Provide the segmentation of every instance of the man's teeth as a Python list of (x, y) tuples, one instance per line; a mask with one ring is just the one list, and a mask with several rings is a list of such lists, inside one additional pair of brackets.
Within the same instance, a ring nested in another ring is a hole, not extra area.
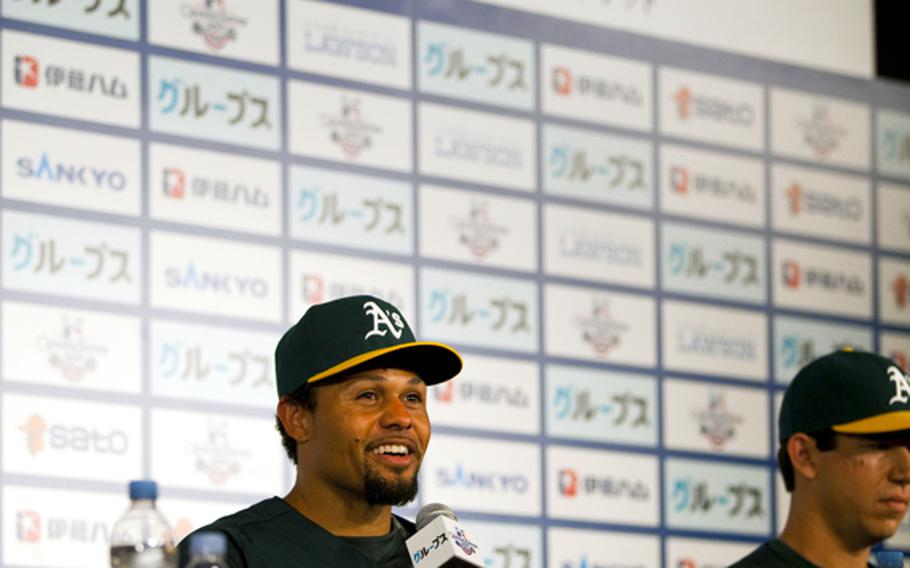
[(405, 446), (401, 445), (382, 445), (373, 450), (373, 454), (383, 454), (404, 455), (409, 454), (408, 450)]

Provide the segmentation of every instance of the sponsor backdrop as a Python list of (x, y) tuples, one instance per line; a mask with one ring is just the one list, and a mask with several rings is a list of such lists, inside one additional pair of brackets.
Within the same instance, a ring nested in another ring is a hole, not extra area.
[[(423, 338), (449, 341), (464, 351), (466, 368), (459, 380), (431, 389), (428, 400), (436, 432), (423, 468), (420, 498), (404, 515), (433, 500), (448, 503), (474, 529), (489, 568), (723, 566), (777, 532), (786, 516), (787, 499), (774, 470), (776, 408), (794, 371), (820, 354), (847, 343), (910, 362), (910, 88), (870, 80), (869, 3), (831, 0), (824, 23), (791, 2), (768, 1), (750, 15), (707, 0), (686, 2), (688, 13), (664, 0), (552, 3), (528, 0), (339, 2), (298, 0), (0, 0), (0, 354), (0, 567), (103, 567), (111, 524), (126, 507), (125, 481), (148, 476), (162, 484), (161, 507), (180, 533), (291, 486), (292, 474), (273, 427), (274, 385), (273, 349), (279, 335), (312, 304), (350, 293), (372, 292), (398, 304)], [(890, 544), (910, 548), (910, 524)]]

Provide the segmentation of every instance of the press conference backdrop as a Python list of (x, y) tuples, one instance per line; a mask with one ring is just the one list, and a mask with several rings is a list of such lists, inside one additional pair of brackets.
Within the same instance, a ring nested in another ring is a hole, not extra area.
[[(284, 493), (294, 479), (273, 427), (275, 342), (309, 305), (350, 293), (374, 293), (398, 303), (423, 338), (450, 342), (463, 351), (467, 367), (458, 380), (431, 389), (429, 404), (435, 432), (422, 472), (420, 497), (404, 515), (433, 500), (450, 504), (471, 528), (489, 567), (723, 566), (779, 531), (788, 505), (774, 466), (776, 410), (789, 379), (808, 360), (846, 343), (888, 354), (906, 367), (910, 340), (910, 88), (871, 80), (870, 6), (855, 1), (739, 3), (655, 0), (546, 2), (532, 0), (359, 2), (154, 0), (3, 0), (0, 24), (0, 164), (2, 247), (0, 425), (0, 566), (103, 567), (111, 524), (126, 508), (125, 480), (150, 476), (162, 485), (161, 507), (181, 534), (265, 496)], [(910, 548), (908, 526), (889, 545)]]

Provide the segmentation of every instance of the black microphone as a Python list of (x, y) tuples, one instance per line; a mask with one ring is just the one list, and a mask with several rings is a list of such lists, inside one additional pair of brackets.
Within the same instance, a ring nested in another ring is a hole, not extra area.
[(422, 508), (416, 518), (416, 533), (405, 541), (414, 568), (484, 568), (484, 563), (480, 556), (477, 545), (470, 539), (464, 529), (459, 526), (457, 517), (447, 506), (437, 503), (431, 503)]

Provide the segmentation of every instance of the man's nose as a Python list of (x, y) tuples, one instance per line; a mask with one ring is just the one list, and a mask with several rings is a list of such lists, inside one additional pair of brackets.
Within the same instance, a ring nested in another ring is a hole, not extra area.
[(410, 411), (404, 402), (397, 398), (390, 398), (384, 407), (381, 422), (382, 426), (405, 429), (410, 427), (412, 423), (412, 416)]
[(910, 446), (906, 445), (902, 445), (893, 450), (894, 458), (894, 465), (892, 468), (890, 476), (891, 481), (904, 485), (910, 484)]

